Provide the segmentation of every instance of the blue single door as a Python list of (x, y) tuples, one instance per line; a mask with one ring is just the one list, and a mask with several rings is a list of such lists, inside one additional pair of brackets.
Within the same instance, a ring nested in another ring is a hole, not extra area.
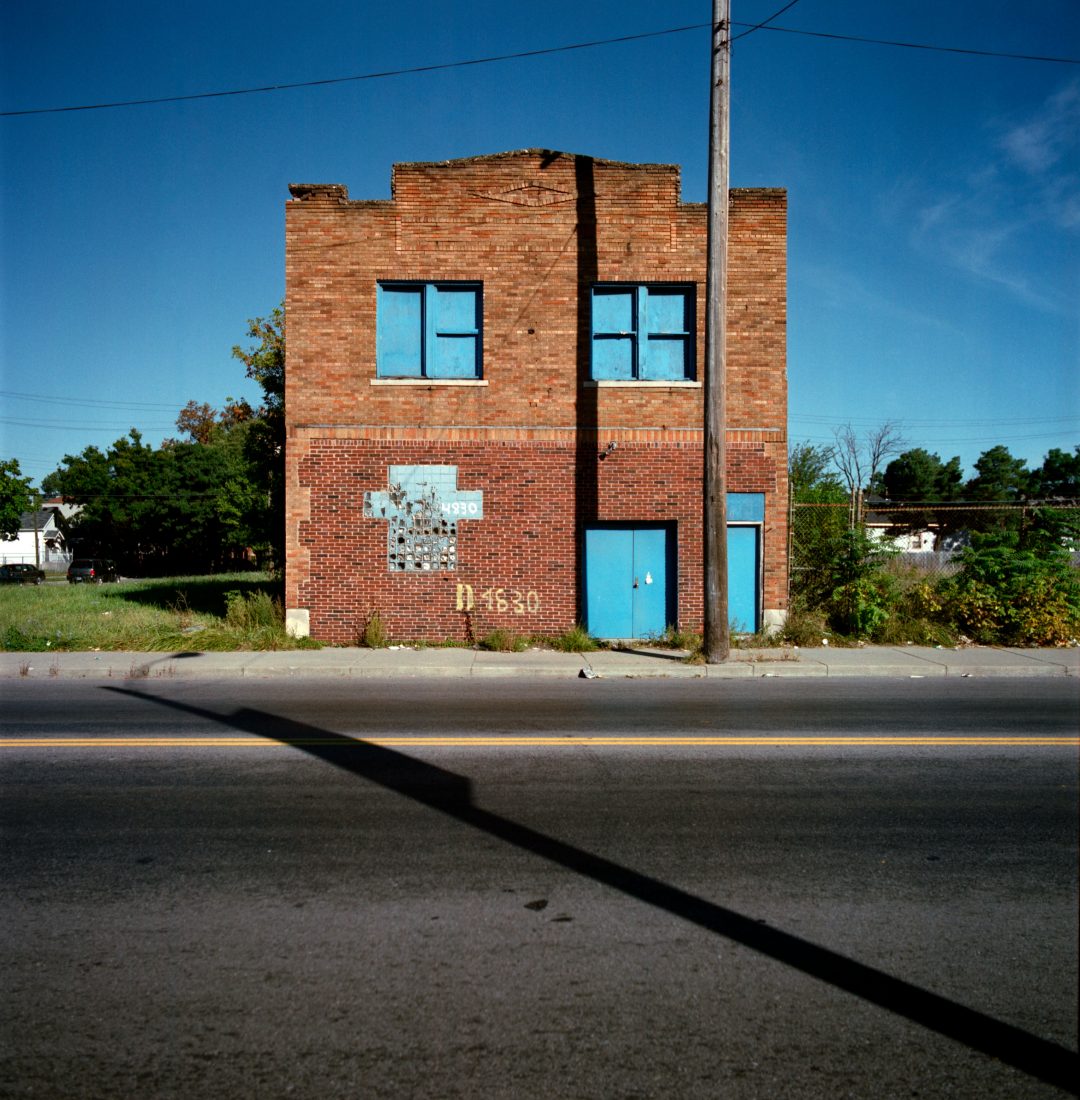
[(585, 533), (586, 621), (591, 633), (600, 638), (639, 638), (663, 634), (671, 617), (672, 593), (668, 582), (674, 578), (674, 570), (669, 568), (669, 557), (673, 548), (672, 532), (666, 527), (605, 526), (588, 528)]
[(727, 532), (728, 564), (728, 615), (731, 629), (740, 633), (752, 633), (758, 630), (759, 553), (760, 526), (729, 526)]

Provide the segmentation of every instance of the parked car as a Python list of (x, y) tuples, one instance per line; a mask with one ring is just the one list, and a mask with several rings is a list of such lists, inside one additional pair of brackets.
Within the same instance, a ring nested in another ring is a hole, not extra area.
[(69, 583), (96, 583), (119, 582), (119, 577), (115, 565), (111, 560), (93, 558), (74, 559), (66, 572)]
[(44, 582), (46, 578), (45, 572), (31, 564), (19, 563), (0, 565), (0, 583), (34, 584), (38, 585)]

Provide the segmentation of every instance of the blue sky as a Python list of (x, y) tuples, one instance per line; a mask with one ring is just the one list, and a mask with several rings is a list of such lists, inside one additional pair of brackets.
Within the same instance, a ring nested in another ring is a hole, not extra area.
[[(244, 341), (246, 318), (268, 313), (283, 297), (283, 208), (289, 182), (341, 182), (354, 198), (388, 198), (391, 165), (541, 146), (625, 161), (679, 163), (687, 201), (706, 199), (709, 33), (702, 29), (526, 59), (283, 91), (152, 105), (0, 117), (0, 457), (16, 457), (36, 480), (91, 443), (103, 448), (135, 426), (154, 444), (175, 433), (175, 415), (188, 400), (259, 399), (229, 348)], [(971, 463), (999, 441), (1037, 466), (1049, 448), (1080, 444), (1080, 66), (898, 48), (761, 30), (734, 44), (732, 72), (731, 185), (782, 186), (789, 190), (789, 358), (791, 439), (828, 442), (834, 427), (850, 421), (860, 432), (893, 418), (909, 443)], [(191, 0), (182, 5), (40, 0), (0, 11), (0, 111), (198, 94), (419, 67), (703, 24), (711, 18), (710, 0), (556, 0), (516, 6), (490, 0), (392, 5), (324, 0), (317, 5)], [(1074, 0), (865, 2), (801, 0), (776, 25), (806, 31), (1028, 55), (1080, 58), (1080, 8)], [(782, 0), (733, 0), (733, 20), (752, 25), (783, 7)]]

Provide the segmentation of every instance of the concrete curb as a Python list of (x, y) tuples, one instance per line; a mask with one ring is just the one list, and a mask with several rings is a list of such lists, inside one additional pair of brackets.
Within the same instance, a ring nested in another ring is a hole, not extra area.
[(955, 650), (930, 647), (889, 647), (735, 650), (728, 662), (720, 665), (690, 664), (681, 652), (655, 649), (601, 650), (584, 655), (532, 649), (523, 653), (499, 653), (467, 649), (387, 649), (333, 648), (289, 651), (208, 653), (82, 652), (0, 653), (0, 679), (33, 678), (127, 680), (165, 679), (174, 680), (291, 677), (373, 679), (396, 678), (540, 677), (545, 678), (652, 678), (707, 679), (888, 677), (897, 678), (1080, 677), (1080, 648), (1011, 650), (976, 647)]

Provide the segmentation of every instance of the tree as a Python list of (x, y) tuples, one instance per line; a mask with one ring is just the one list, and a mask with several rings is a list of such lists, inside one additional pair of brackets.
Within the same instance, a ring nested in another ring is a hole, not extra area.
[(1045, 458), (1042, 467), (1032, 475), (1032, 493), (1042, 498), (1060, 498), (1073, 499), (1080, 498), (1080, 445), (1076, 445), (1072, 455), (1062, 449), (1056, 448), (1051, 449)]
[(963, 481), (960, 460), (957, 455), (944, 464), (936, 453), (930, 453), (921, 447), (904, 452), (888, 464), (881, 477), (881, 483), (885, 496), (892, 502), (949, 502), (959, 499)]
[(209, 442), (217, 421), (217, 411), (207, 403), (200, 404), (191, 399), (184, 407), (176, 419), (176, 428), (193, 442), (205, 444)]
[(247, 377), (256, 381), (263, 390), (265, 403), (261, 415), (284, 417), (286, 352), (285, 335), (285, 313), (283, 304), (273, 309), (269, 317), (248, 319), (248, 337), (256, 342), (254, 346), (245, 349), (237, 345), (232, 348), (232, 355), (245, 364)]
[(835, 445), (832, 451), (833, 462), (850, 496), (872, 487), (886, 459), (891, 455), (899, 453), (904, 441), (899, 425), (891, 420), (887, 420), (878, 427), (870, 430), (861, 439), (850, 423), (834, 430)]
[(833, 468), (833, 447), (803, 443), (792, 447), (789, 456), (789, 489), (794, 507), (791, 514), (791, 534), (790, 587), (792, 598), (804, 609), (816, 607), (832, 588), (830, 569), (843, 550), (845, 537), (848, 532), (848, 493)]
[(257, 544), (258, 534), (266, 525), (267, 493), (254, 475), (246, 451), (246, 439), (254, 424), (250, 420), (223, 425), (218, 417), (208, 443), (170, 441), (157, 450), (144, 444), (136, 431), (114, 443), (105, 454), (90, 446), (79, 456), (65, 456), (65, 466), (47, 477), (45, 486), (84, 507), (69, 528), (69, 537), (83, 554), (99, 554), (117, 559), (128, 573), (172, 573), (213, 571), (246, 562), (248, 548)]
[(23, 477), (17, 459), (0, 460), (0, 537), (6, 540), (15, 538), (21, 528), (21, 516), (31, 508), (31, 480)]
[(977, 473), (965, 486), (965, 496), (973, 501), (1013, 503), (1021, 501), (1027, 494), (1032, 482), (1032, 473), (1028, 470), (1025, 460), (1013, 457), (1006, 446), (997, 445), (982, 453), (974, 465)]
[[(916, 448), (904, 452), (889, 463), (877, 481), (877, 491), (891, 503), (947, 503), (959, 500), (962, 492), (962, 470), (958, 455), (943, 463), (937, 453), (931, 453), (922, 448)], [(894, 513), (892, 535), (937, 525), (940, 533), (956, 529), (958, 514), (949, 510), (906, 510)], [(875, 503), (875, 511), (889, 511), (886, 507)]]
[(274, 309), (269, 317), (251, 319), (248, 323), (248, 337), (256, 342), (246, 349), (237, 345), (232, 348), (232, 355), (245, 364), (247, 377), (256, 381), (263, 390), (264, 400), (256, 415), (247, 443), (248, 457), (267, 491), (268, 507), (263, 537), (271, 548), (274, 561), (279, 565), (284, 562), (285, 516), (285, 418), (286, 316), (283, 305)]
[(844, 489), (833, 469), (833, 447), (805, 443), (800, 443), (792, 447), (788, 460), (789, 480), (789, 489), (792, 501), (796, 503), (843, 503), (846, 499)]
[(220, 412), (207, 403), (199, 403), (193, 400), (188, 402), (177, 417), (176, 426), (192, 442), (203, 444), (210, 444), (215, 436), (223, 430), (227, 431), (239, 424), (252, 420), (255, 414), (250, 405), (244, 400), (237, 401), (230, 397), (226, 399), (226, 405)]

